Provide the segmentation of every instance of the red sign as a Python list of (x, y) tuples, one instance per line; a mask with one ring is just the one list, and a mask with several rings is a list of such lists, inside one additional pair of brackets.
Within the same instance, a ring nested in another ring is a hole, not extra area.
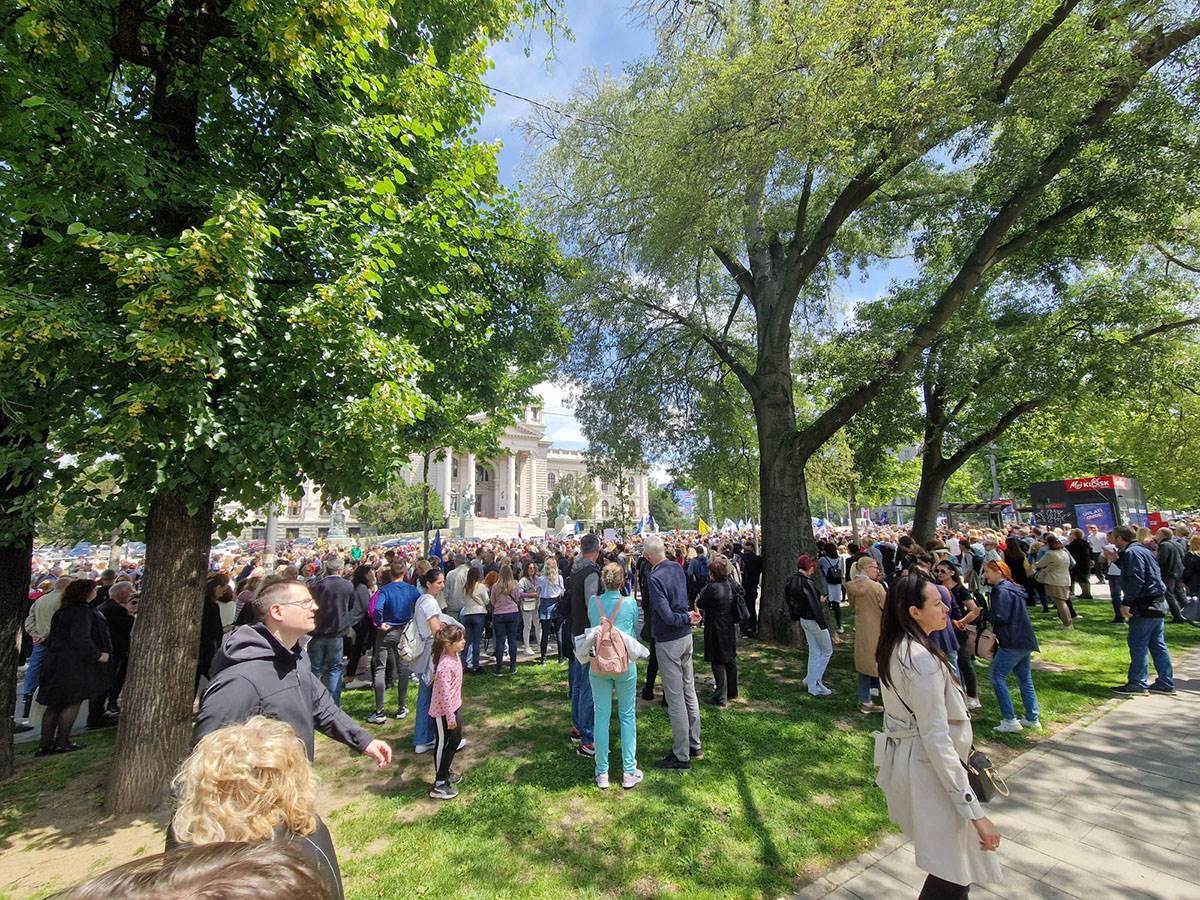
[(1091, 478), (1069, 479), (1064, 482), (1066, 490), (1070, 492), (1077, 492), (1104, 489), (1124, 489), (1128, 487), (1127, 479), (1121, 476), (1095, 476)]
[(1150, 512), (1147, 517), (1147, 526), (1153, 531), (1157, 531), (1159, 528), (1166, 527), (1168, 523), (1159, 512)]

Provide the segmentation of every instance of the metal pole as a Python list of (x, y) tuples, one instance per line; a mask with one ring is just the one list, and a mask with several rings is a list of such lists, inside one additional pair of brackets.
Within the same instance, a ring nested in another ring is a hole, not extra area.
[(267, 570), (268, 574), (274, 569), (278, 524), (278, 505), (273, 502), (268, 504), (263, 555), (263, 568)]

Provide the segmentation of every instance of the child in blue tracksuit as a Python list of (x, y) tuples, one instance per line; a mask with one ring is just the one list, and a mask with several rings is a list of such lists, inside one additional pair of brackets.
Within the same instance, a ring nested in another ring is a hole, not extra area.
[[(608, 775), (609, 729), (614, 689), (617, 696), (623, 767), (623, 788), (632, 789), (643, 777), (636, 764), (636, 706), (637, 672), (635, 661), (631, 658), (626, 672), (618, 675), (597, 675), (588, 670), (594, 709), (595, 771), (597, 786), (605, 790), (609, 785)], [(605, 593), (587, 600), (588, 619), (592, 626), (600, 625), (600, 612), (612, 620), (614, 629), (636, 637), (638, 609), (634, 598), (620, 594), (625, 584), (625, 574), (620, 564), (608, 563), (600, 574)]]

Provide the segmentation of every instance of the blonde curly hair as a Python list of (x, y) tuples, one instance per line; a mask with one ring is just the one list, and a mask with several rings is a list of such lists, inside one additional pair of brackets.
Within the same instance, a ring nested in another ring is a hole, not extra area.
[(270, 839), (275, 827), (282, 824), (295, 835), (311, 834), (317, 827), (315, 808), (317, 778), (306, 756), (304, 746), (289, 724), (257, 714), (244, 723), (227, 726), (204, 737), (185, 761), (171, 783), (178, 803), (173, 819), (173, 831), (180, 842), (200, 845), (225, 841), (258, 841)]

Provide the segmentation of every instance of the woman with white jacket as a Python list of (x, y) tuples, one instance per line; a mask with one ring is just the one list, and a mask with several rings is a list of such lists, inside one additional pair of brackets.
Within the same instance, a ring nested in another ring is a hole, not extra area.
[(1000, 835), (971, 789), (964, 764), (972, 746), (972, 732), (963, 692), (942, 650), (930, 640), (929, 634), (947, 627), (947, 611), (934, 585), (918, 575), (904, 575), (890, 587), (884, 609), (877, 658), (885, 716), (884, 731), (875, 733), (875, 762), (879, 770), (876, 781), (887, 797), (889, 816), (913, 843), (917, 865), (928, 874), (919, 900), (963, 900), (971, 884), (1001, 881), (1001, 867), (991, 852), (999, 847)]

